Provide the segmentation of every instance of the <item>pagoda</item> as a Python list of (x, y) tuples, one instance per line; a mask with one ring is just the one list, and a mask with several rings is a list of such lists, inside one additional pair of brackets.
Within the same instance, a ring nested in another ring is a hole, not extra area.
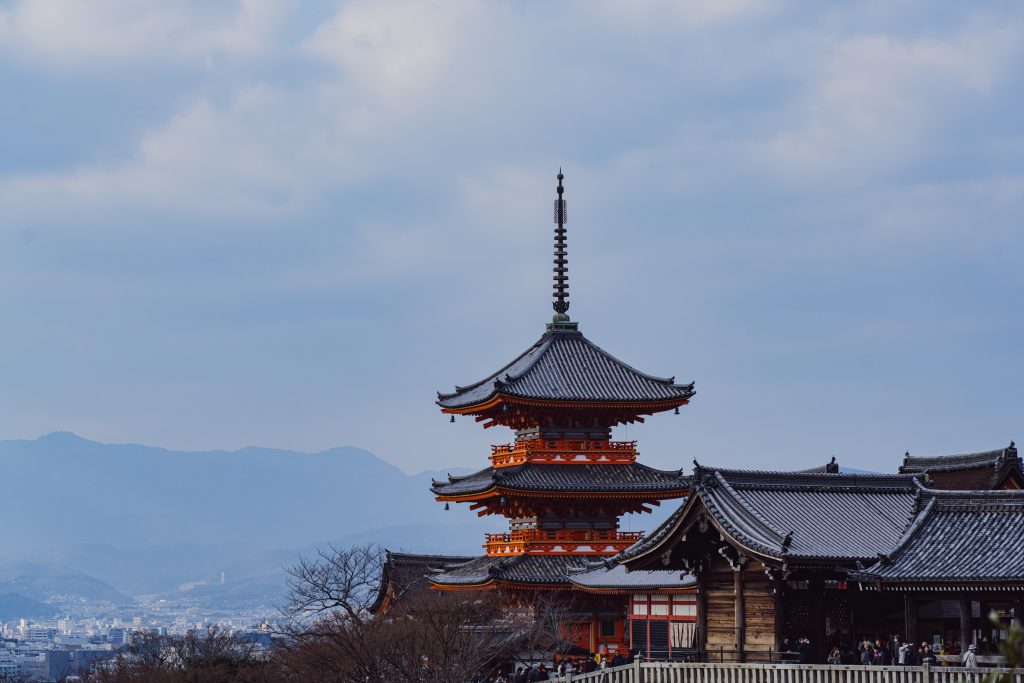
[[(554, 316), (541, 337), (522, 354), (482, 380), (437, 396), (443, 414), (472, 416), (485, 427), (502, 426), (514, 430), (514, 442), (492, 446), (489, 466), (468, 476), (449, 476), (447, 481), (433, 481), (432, 490), (439, 502), (466, 503), (480, 515), (501, 515), (509, 521), (507, 531), (487, 535), (483, 547), (487, 554), (469, 561), (449, 564), (428, 576), (433, 588), (448, 590), (497, 589), (512, 602), (537, 590), (572, 591), (569, 571), (619, 553), (638, 541), (643, 533), (619, 529), (619, 518), (625, 513), (648, 512), (662, 500), (686, 497), (690, 480), (679, 471), (663, 471), (638, 463), (635, 441), (612, 441), (613, 427), (644, 421), (643, 417), (685, 406), (695, 393), (694, 386), (642, 373), (592, 343), (569, 318), (566, 204), (560, 170), (554, 207)], [(598, 642), (624, 642), (622, 602), (588, 597), (588, 609), (573, 615), (562, 636), (591, 652)]]

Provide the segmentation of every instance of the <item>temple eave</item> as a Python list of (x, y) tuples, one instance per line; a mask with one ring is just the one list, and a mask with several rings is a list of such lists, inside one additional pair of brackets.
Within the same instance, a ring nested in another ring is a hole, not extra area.
[(499, 393), (485, 401), (465, 406), (446, 407), (438, 400), (442, 413), (456, 415), (484, 415), (503, 406), (513, 406), (618, 411), (634, 411), (638, 414), (650, 414), (688, 405), (695, 392), (685, 397), (662, 399), (655, 401), (624, 401), (571, 398), (567, 399), (549, 398), (535, 398)]
[(613, 492), (599, 491), (520, 490), (499, 487), (478, 493), (446, 495), (435, 491), (435, 501), (440, 502), (480, 502), (504, 497), (509, 498), (529, 498), (534, 499), (556, 497), (560, 499), (610, 499), (635, 501), (639, 504), (647, 504), (658, 505), (661, 500), (682, 498), (687, 496), (689, 489), (628, 491)]

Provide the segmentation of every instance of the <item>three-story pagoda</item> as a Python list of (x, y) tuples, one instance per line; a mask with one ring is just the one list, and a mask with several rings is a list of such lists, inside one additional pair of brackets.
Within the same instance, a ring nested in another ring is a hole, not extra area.
[(541, 589), (572, 590), (567, 574), (570, 568), (623, 551), (639, 539), (641, 532), (621, 531), (618, 520), (624, 513), (647, 512), (662, 500), (686, 496), (689, 480), (679, 471), (657, 470), (637, 462), (636, 442), (612, 441), (614, 426), (644, 421), (644, 416), (680, 408), (695, 394), (693, 385), (645, 374), (614, 357), (586, 338), (569, 316), (565, 199), (560, 171), (555, 202), (554, 317), (539, 340), (511, 362), (480, 381), (448, 393), (439, 393), (437, 403), (445, 414), (472, 416), (486, 428), (499, 425), (515, 430), (514, 442), (492, 447), (489, 466), (473, 474), (433, 482), (432, 491), (444, 503), (466, 503), (480, 515), (500, 515), (508, 518), (508, 531), (488, 535), (483, 546), (487, 554), (468, 562), (451, 565), (430, 575), (432, 587), (449, 590), (495, 588), (511, 593)]

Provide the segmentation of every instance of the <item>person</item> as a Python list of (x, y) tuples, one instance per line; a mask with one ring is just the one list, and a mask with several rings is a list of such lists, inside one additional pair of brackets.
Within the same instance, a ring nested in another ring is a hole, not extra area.
[(984, 655), (990, 654), (995, 651), (992, 648), (987, 635), (982, 635), (980, 640), (976, 649), (976, 653)]
[(528, 675), (526, 671), (525, 667), (519, 666), (516, 671), (514, 675), (514, 683), (528, 683)]
[(926, 663), (930, 664), (934, 663), (934, 655), (931, 647), (929, 643), (926, 641), (921, 644), (919, 652), (919, 660), (921, 665)]
[(811, 664), (811, 645), (809, 639), (805, 638), (800, 638), (797, 648), (798, 654), (798, 663), (803, 664)]
[(963, 661), (962, 663), (963, 667), (974, 668), (978, 666), (976, 654), (977, 647), (973, 643), (968, 646), (967, 652), (963, 656)]
[(841, 652), (839, 646), (834, 646), (830, 652), (827, 658), (828, 664), (833, 665), (839, 665), (841, 662)]
[(876, 639), (872, 654), (872, 660), (871, 664), (875, 666), (885, 666), (889, 664), (889, 662), (885, 645), (881, 639)]
[(583, 673), (590, 673), (596, 671), (597, 667), (595, 657), (585, 657), (583, 664)]
[(898, 648), (898, 665), (909, 665), (908, 656), (913, 648), (904, 640)]
[(622, 666), (626, 664), (626, 659), (621, 653), (617, 651), (613, 657), (610, 665), (613, 667), (617, 667)]
[(873, 648), (871, 642), (866, 639), (859, 645), (860, 659), (860, 665), (871, 665), (873, 658)]

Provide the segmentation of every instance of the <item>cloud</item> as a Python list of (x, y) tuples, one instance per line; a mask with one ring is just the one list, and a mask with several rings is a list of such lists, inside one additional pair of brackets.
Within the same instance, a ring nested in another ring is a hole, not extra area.
[(160, 62), (205, 59), (222, 56), (246, 57), (260, 54), (268, 50), (282, 14), (292, 3), (275, 0), (239, 0), (230, 4), (195, 2), (167, 3), (153, 0), (16, 0), (10, 9), (0, 11), (0, 46), (24, 59), (39, 60), (55, 66), (77, 68), (106, 63)]
[(994, 88), (1012, 68), (1020, 52), (1014, 29), (1002, 27), (972, 30), (950, 38), (909, 39), (883, 34), (862, 34), (839, 40), (824, 54), (804, 96), (795, 102), (790, 114), (796, 125), (782, 131), (767, 143), (763, 150), (770, 162), (784, 172), (797, 174), (850, 173), (860, 175), (897, 168), (929, 155), (929, 147), (940, 147), (949, 143), (942, 135), (965, 113), (984, 108)]
[(344, 4), (336, 15), (319, 25), (303, 46), (308, 53), (335, 66), (364, 89), (390, 100), (407, 97), (410, 92), (432, 92), (451, 63), (466, 56), (459, 49), (464, 33), (473, 31), (481, 9), (479, 3), (469, 0), (452, 0), (426, 2), (415, 0), (402, 0), (386, 2), (357, 0)]
[(586, 0), (578, 2), (574, 13), (601, 13), (610, 19), (634, 27), (645, 25), (649, 28), (672, 29), (686, 28), (690, 29), (709, 28), (723, 24), (756, 18), (776, 9), (782, 3), (778, 0), (692, 0), (688, 2), (679, 2), (672, 0)]

